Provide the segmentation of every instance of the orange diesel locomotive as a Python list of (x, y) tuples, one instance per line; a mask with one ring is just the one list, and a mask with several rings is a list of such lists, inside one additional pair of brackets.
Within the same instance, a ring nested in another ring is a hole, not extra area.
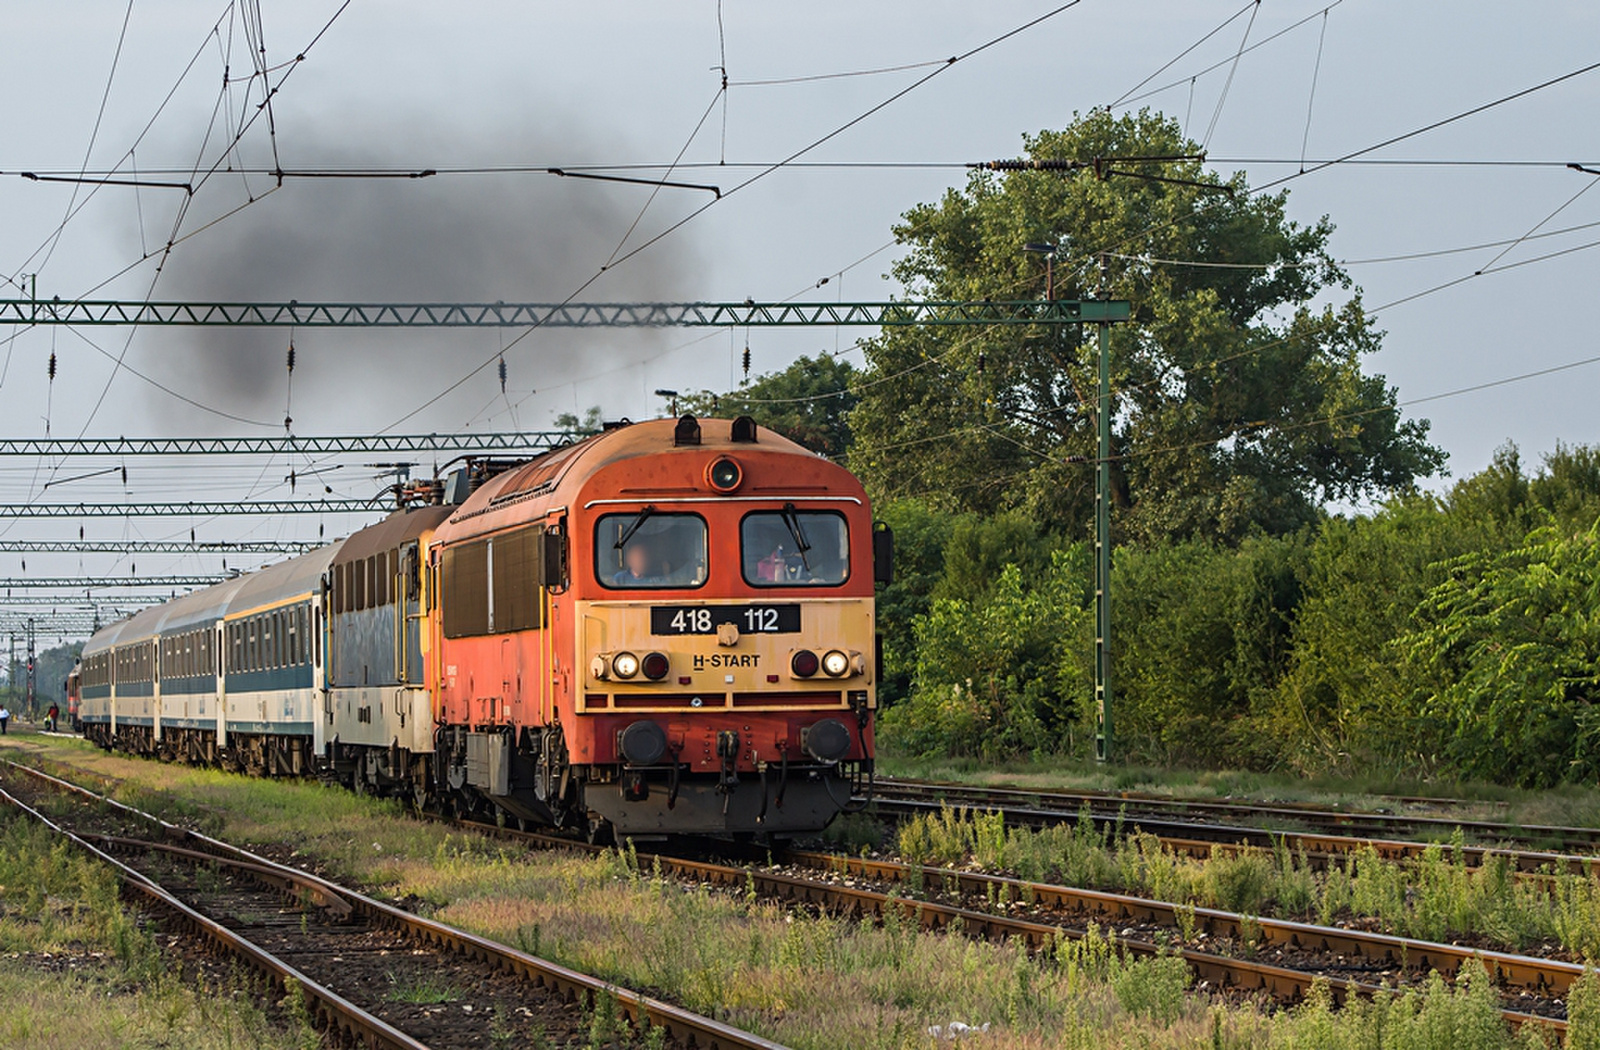
[(440, 792), (460, 809), (501, 811), (524, 822), (583, 827), (592, 837), (689, 833), (781, 836), (821, 829), (871, 783), (877, 661), (873, 582), (887, 574), (890, 550), (888, 531), (875, 531), (864, 490), (853, 474), (747, 419), (701, 421), (687, 417), (625, 425), (492, 476), (469, 494), (445, 492), (446, 503), (463, 500), (437, 528), (428, 547), (427, 665), (434, 708), (434, 771)]

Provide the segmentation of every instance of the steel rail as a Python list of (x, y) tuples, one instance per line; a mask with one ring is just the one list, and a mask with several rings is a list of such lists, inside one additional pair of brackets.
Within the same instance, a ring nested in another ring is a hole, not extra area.
[(354, 912), (348, 901), (319, 881), (307, 878), (303, 872), (249, 862), (161, 842), (95, 833), (87, 833), (80, 836), (89, 842), (101, 844), (106, 850), (153, 851), (186, 859), (222, 865), (247, 873), (285, 893), (301, 892), (317, 906), (342, 921)]
[(1335, 833), (1364, 835), (1370, 831), (1382, 836), (1402, 827), (1451, 834), (1457, 829), (1495, 841), (1546, 841), (1585, 845), (1600, 845), (1600, 828), (1550, 825), (1515, 825), (1504, 822), (1352, 810), (1335, 810), (1308, 804), (1279, 803), (1267, 804), (1177, 799), (1144, 794), (1115, 792), (1030, 790), (1016, 788), (972, 786), (932, 781), (879, 777), (875, 785), (879, 795), (893, 798), (969, 800), (976, 804), (999, 801), (1042, 809), (1057, 809), (1117, 805), (1131, 814), (1148, 813), (1158, 815), (1195, 814), (1213, 818), (1234, 818), (1256, 822), (1266, 819), (1307, 824)]
[(329, 1029), (355, 1039), (368, 1046), (388, 1050), (429, 1050), (428, 1046), (381, 1020), (316, 982), (292, 966), (182, 902), (151, 879), (72, 832), (65, 829), (1, 788), (0, 799), (110, 867), (127, 890), (172, 914), (184, 926), (252, 966), (286, 994), (297, 987), (306, 1000), (309, 1011)]
[[(758, 869), (642, 852), (636, 854), (641, 871), (658, 871), (736, 891), (753, 889), (759, 895), (789, 903), (812, 905), (842, 913), (879, 918), (894, 915), (914, 921), (923, 929), (958, 931), (971, 937), (1000, 942), (1016, 940), (1034, 950), (1046, 949), (1062, 938), (1077, 940), (1087, 936), (1087, 931), (835, 883), (812, 880)], [(1137, 956), (1173, 955), (1184, 959), (1196, 977), (1219, 987), (1245, 992), (1264, 992), (1281, 1001), (1300, 1002), (1310, 991), (1314, 981), (1325, 981), (1337, 1003), (1354, 995), (1368, 998), (1395, 993), (1396, 989), (1347, 978), (1183, 948), (1177, 949), (1107, 930), (1103, 939)], [(1459, 966), (1464, 959), (1486, 954), (1442, 945), (1387, 936), (1383, 958), (1406, 957), (1407, 945), (1417, 960), (1429, 965), (1434, 958)], [(597, 853), (605, 849), (558, 836), (502, 828), (465, 820), (462, 825), (545, 848)], [(1323, 941), (1334, 946), (1347, 931), (1296, 924), (1278, 924), (1282, 927), (1300, 926), (1300, 931), (1280, 930), (1278, 935), (1303, 948)], [(1514, 1029), (1532, 1023), (1553, 1032), (1565, 1032), (1565, 1021), (1502, 1007), (1500, 1014)], [(1525, 979), (1547, 961), (1507, 955), (1494, 961), (1507, 973)], [(1115, 895), (1103, 894), (1107, 917), (1124, 905), (1129, 909), (1124, 917), (1134, 917), (1137, 906), (1173, 907), (1131, 898), (1119, 903)], [(1224, 912), (1196, 909), (1197, 921), (1235, 924), (1258, 921)], [(1567, 985), (1584, 971), (1572, 964), (1556, 964)], [(1376, 940), (1364, 946), (1375, 950)], [(1362, 957), (1376, 958), (1373, 950)]]
[(1511, 986), (1546, 995), (1562, 996), (1588, 971), (1580, 964), (1507, 952), (1477, 949), (1360, 930), (1245, 915), (1199, 906), (1191, 908), (1135, 896), (1028, 881), (985, 873), (805, 851), (789, 851), (784, 859), (800, 866), (841, 875), (856, 875), (882, 882), (911, 885), (918, 876), (925, 886), (955, 887), (960, 893), (989, 896), (1003, 891), (1010, 899), (1039, 903), (1081, 919), (1112, 923), (1142, 922), (1180, 928), (1180, 915), (1185, 913), (1199, 931), (1246, 941), (1252, 931), (1270, 946), (1337, 953), (1388, 964), (1436, 970), (1451, 978), (1473, 959), (1481, 962), (1490, 973)]
[(671, 1038), (701, 1050), (787, 1050), (783, 1045), (685, 1009), (618, 986), (431, 919), (418, 916), (303, 871), (287, 867), (236, 846), (177, 825), (73, 783), (23, 764), (1, 759), (4, 766), (155, 825), (170, 839), (197, 845), (205, 852), (275, 870), (345, 901), (370, 921), (397, 927), (421, 942), (490, 962), (502, 969), (567, 997), (593, 1003), (598, 997), (611, 996), (622, 1014), (638, 1027), (652, 1026), (664, 1029)]
[(1130, 814), (1039, 809), (971, 803), (922, 801), (875, 797), (872, 804), (878, 814), (897, 818), (938, 813), (947, 808), (1001, 813), (1008, 824), (1039, 829), (1074, 823), (1086, 817), (1101, 831), (1119, 828), (1147, 832), (1194, 856), (1207, 856), (1206, 846), (1243, 846), (1269, 851), (1281, 845), (1324, 863), (1328, 858), (1345, 856), (1369, 848), (1390, 861), (1422, 859), (1430, 849), (1441, 849), (1453, 856), (1457, 848), (1468, 865), (1479, 866), (1492, 857), (1505, 857), (1519, 873), (1536, 874), (1552, 871), (1580, 874), (1600, 874), (1600, 857), (1577, 854), (1453, 844), (1263, 828), (1232, 824), (1184, 822)]

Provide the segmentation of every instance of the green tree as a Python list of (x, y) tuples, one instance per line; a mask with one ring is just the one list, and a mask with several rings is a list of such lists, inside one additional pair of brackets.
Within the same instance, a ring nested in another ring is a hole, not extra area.
[(555, 429), (562, 432), (571, 441), (599, 433), (604, 426), (602, 410), (599, 406), (592, 406), (580, 417), (575, 413), (562, 413), (555, 416), (553, 423)]
[(1600, 525), (1574, 535), (1553, 525), (1534, 530), (1523, 545), (1505, 552), (1475, 551), (1450, 562), (1448, 578), (1433, 589), (1419, 611), (1419, 627), (1400, 640), (1399, 647), (1429, 680), (1423, 710), (1443, 725), (1445, 746), (1459, 768), (1468, 775), (1533, 786), (1548, 786), (1563, 780), (1594, 780), (1600, 773)]
[(885, 675), (879, 686), (879, 702), (887, 706), (904, 698), (910, 692), (917, 651), (915, 623), (930, 610), (934, 591), (944, 578), (945, 547), (958, 520), (915, 501), (908, 500), (875, 505), (875, 516), (889, 525), (894, 531), (894, 570), (892, 582), (878, 590), (876, 606), (878, 628), (883, 637)]
[(1251, 536), (1234, 550), (1200, 539), (1120, 551), (1117, 650), (1128, 657), (1117, 662), (1117, 734), (1124, 747), (1140, 758), (1191, 765), (1276, 766), (1282, 762), (1285, 742), (1272, 731), (1277, 718), (1279, 688), (1291, 662), (1293, 617), (1301, 598), (1308, 544), (1302, 535), (1282, 537)]
[(737, 417), (744, 414), (811, 450), (841, 463), (845, 460), (852, 441), (848, 418), (859, 398), (851, 388), (859, 373), (848, 361), (825, 353), (812, 357), (802, 356), (784, 370), (761, 376), (735, 392), (720, 395), (705, 390), (680, 399), (680, 410), (699, 416)]
[[(65, 680), (81, 653), (83, 642), (72, 642), (39, 651), (35, 661), (35, 680), (36, 712), (41, 718), (52, 702), (60, 704), (64, 713), (66, 704)], [(26, 694), (26, 668), (25, 657), (19, 653), (15, 667), (16, 681), (7, 683), (11, 697), (10, 706), (14, 713), (22, 712)]]
[(1021, 753), (1059, 753), (1082, 751), (1090, 691), (1087, 649), (1092, 615), (1080, 604), (1087, 556), (1082, 544), (1052, 554), (1043, 574), (1029, 577), (1015, 564), (1005, 566), (981, 594), (936, 598), (916, 623), (917, 656), (912, 695), (884, 713), (880, 728), (887, 747), (910, 754), (948, 754), (1000, 758)]
[[(1306, 303), (1349, 284), (1327, 251), (1330, 222), (1301, 226), (1285, 217), (1287, 194), (1250, 194), (1241, 172), (1224, 184), (1197, 162), (1155, 164), (1123, 159), (1102, 179), (1090, 171), (974, 172), (965, 188), (909, 211), (894, 232), (908, 250), (894, 272), (913, 296), (941, 299), (1023, 299), (1045, 294), (1045, 266), (1021, 247), (1030, 241), (1056, 243), (1055, 295), (1087, 299), (1101, 280), (1096, 258), (1103, 260), (1106, 292), (1134, 303), (1134, 323), (1113, 328), (1115, 497), (1124, 535), (1142, 540), (1196, 536), (1236, 541), (1256, 528), (1283, 534), (1314, 520), (1321, 502), (1402, 490), (1441, 467), (1444, 455), (1426, 442), (1427, 423), (1402, 420), (1392, 388), (1360, 367), (1380, 343), (1356, 296), (1316, 310)], [(954, 328), (924, 326), (888, 329), (864, 345), (869, 366), (850, 425), (856, 443), (850, 461), (877, 495), (924, 497), (950, 510), (1018, 507), (1077, 535), (1091, 518), (1095, 445), (1095, 330), (1093, 326)], [(1055, 160), (1197, 153), (1175, 122), (1148, 112), (1118, 117), (1096, 110), (1065, 129), (1025, 139), (1028, 156)]]

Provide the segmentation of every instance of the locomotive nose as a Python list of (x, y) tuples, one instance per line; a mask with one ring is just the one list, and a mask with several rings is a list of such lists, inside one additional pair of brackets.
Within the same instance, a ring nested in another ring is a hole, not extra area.
[(829, 763), (837, 762), (848, 752), (851, 742), (849, 731), (843, 723), (836, 719), (829, 718), (821, 721), (809, 727), (804, 734), (803, 746), (807, 753), (820, 762)]

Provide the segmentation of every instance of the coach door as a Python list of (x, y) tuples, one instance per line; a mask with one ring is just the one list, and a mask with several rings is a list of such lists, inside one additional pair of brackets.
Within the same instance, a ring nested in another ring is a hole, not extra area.
[(226, 732), (226, 680), (230, 651), (226, 643), (226, 624), (219, 622), (215, 630), (214, 660), (215, 664), (215, 693), (216, 745), (219, 750), (227, 746)]
[(424, 616), (422, 608), (420, 551), (416, 540), (402, 544), (399, 554), (397, 586), (395, 592), (399, 597), (395, 607), (400, 618), (396, 633), (398, 643), (397, 678), (401, 684), (423, 685), (422, 638)]

